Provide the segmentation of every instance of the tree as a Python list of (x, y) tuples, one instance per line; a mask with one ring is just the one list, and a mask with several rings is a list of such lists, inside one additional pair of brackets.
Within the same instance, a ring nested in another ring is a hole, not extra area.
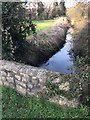
[(41, 1), (37, 3), (38, 7), (37, 8), (38, 17), (39, 19), (43, 19), (43, 16), (42, 15), (44, 11), (44, 5)]
[(63, 16), (66, 15), (66, 9), (64, 0), (62, 0), (59, 5), (58, 14), (59, 16)]
[(62, 0), (59, 5), (57, 1), (53, 3), (52, 15), (53, 19), (55, 17), (61, 16), (65, 16), (66, 14), (66, 9), (64, 0)]
[(27, 9), (28, 14), (30, 15), (32, 20), (36, 20), (37, 18), (37, 6), (36, 8), (37, 3), (35, 2), (28, 2)]
[(53, 18), (57, 16), (58, 16), (58, 2), (54, 2), (53, 4), (52, 15)]
[(3, 2), (2, 5), (2, 25), (3, 29), (2, 34), (2, 55), (3, 59), (13, 60), (17, 61), (22, 62), (22, 60), (25, 48), (25, 42), (26, 36), (30, 34), (33, 30), (33, 34), (35, 31), (35, 27), (32, 23), (32, 22), (27, 14), (26, 15), (25, 3), (17, 2)]
[(88, 7), (87, 3), (83, 2), (79, 1), (81, 2), (79, 2), (76, 4), (77, 10), (80, 15), (80, 17), (83, 17), (87, 15)]
[(44, 15), (44, 19), (50, 19), (51, 6), (53, 4), (46, 4), (45, 6)]

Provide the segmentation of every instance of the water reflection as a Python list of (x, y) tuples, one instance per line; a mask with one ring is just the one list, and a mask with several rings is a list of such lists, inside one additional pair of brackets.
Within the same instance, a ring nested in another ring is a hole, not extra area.
[(62, 73), (66, 73), (69, 74), (74, 72), (75, 70), (75, 68), (73, 64), (73, 59), (74, 59), (72, 54), (69, 53), (71, 52), (69, 52), (73, 46), (72, 36), (69, 32), (66, 37), (66, 42), (63, 48), (61, 49), (54, 55), (45, 63), (40, 66), (40, 67), (44, 68), (48, 70), (55, 71)]

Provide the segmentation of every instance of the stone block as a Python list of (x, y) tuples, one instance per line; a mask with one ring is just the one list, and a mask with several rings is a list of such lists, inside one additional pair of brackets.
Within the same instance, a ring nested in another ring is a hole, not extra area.
[(8, 72), (7, 76), (10, 77), (12, 76), (10, 72)]
[(13, 70), (12, 69), (13, 74), (17, 74), (17, 71)]
[(4, 83), (3, 81), (3, 85), (8, 86), (9, 86), (9, 84), (6, 80)]
[(22, 82), (27, 82), (27, 81), (26, 77), (22, 77), (21, 81), (22, 79)]
[(26, 88), (26, 84), (21, 81), (15, 80), (17, 86), (18, 85), (19, 85), (23, 87), (24, 88)]
[(15, 75), (15, 79), (20, 80), (21, 80), (21, 77), (19, 75)]
[(9, 83), (14, 83), (14, 81), (13, 77), (8, 77), (6, 78)]
[(19, 85), (16, 85), (16, 90), (20, 93), (24, 95), (26, 95), (26, 89)]
[(34, 86), (30, 83), (28, 83), (27, 86), (28, 89), (32, 89), (33, 87)]
[(32, 76), (29, 76), (29, 79), (26, 81), (32, 82)]
[(26, 82), (31, 81), (31, 77), (30, 76), (26, 74), (22, 74), (21, 77), (22, 75), (22, 82), (28, 83)]
[(1, 80), (2, 82), (6, 82), (6, 77), (2, 76), (1, 75)]
[(37, 85), (39, 83), (39, 79), (35, 77), (32, 77), (32, 83), (33, 85)]
[(23, 73), (19, 71), (20, 72), (20, 76), (25, 77), (25, 73)]
[(36, 77), (38, 78), (40, 83), (45, 83), (46, 81), (46, 75), (43, 71), (39, 71)]
[(6, 76), (7, 75), (5, 71), (2, 71), (0, 72), (1, 76)]

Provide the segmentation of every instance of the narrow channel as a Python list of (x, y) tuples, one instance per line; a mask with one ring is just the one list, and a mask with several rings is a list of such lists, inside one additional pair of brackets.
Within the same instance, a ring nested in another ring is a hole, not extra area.
[(73, 54), (70, 53), (70, 51), (73, 47), (73, 44), (72, 35), (68, 30), (66, 38), (66, 42), (63, 48), (61, 49), (55, 54), (45, 63), (44, 62), (41, 66), (40, 64), (40, 67), (48, 70), (53, 71), (59, 72), (63, 74), (67, 74), (74, 73), (75, 69), (75, 67), (73, 61), (74, 59)]

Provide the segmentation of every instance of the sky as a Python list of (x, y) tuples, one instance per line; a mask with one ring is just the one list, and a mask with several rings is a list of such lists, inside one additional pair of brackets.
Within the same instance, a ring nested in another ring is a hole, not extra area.
[[(65, 2), (66, 7), (73, 7), (71, 6), (75, 5), (75, 0), (64, 0)], [(42, 2), (46, 3), (50, 3), (55, 0), (41, 0)], [(27, 0), (30, 1), (38, 1), (36, 0)], [(57, 0), (59, 2), (62, 0)]]
[(65, 0), (65, 3), (66, 7), (71, 7), (75, 5), (75, 0)]
[[(64, 0), (65, 2), (66, 7), (70, 7), (74, 5), (75, 5), (75, 0)], [(55, 0), (53, 0), (41, 0), (45, 2), (51, 2)], [(59, 2), (62, 0), (57, 0)]]
[[(67, 8), (69, 8), (75, 5), (76, 1), (78, 1), (78, 0), (64, 0), (65, 1), (65, 5)], [(50, 3), (55, 0), (39, 0), (45, 3)], [(21, 0), (21, 1), (30, 1), (31, 2), (32, 1), (32, 2), (35, 2), (38, 1), (38, 0)], [(57, 0), (59, 3), (61, 0)], [(86, 0), (87, 2), (90, 1), (90, 0)], [(79, 0), (80, 1), (80, 0)]]
[[(65, 6), (69, 8), (70, 7), (74, 6), (75, 5), (77, 1), (83, 1), (81, 0), (64, 0), (65, 2)], [(45, 2), (46, 1), (46, 2), (50, 1), (51, 2), (55, 0), (42, 0), (40, 0)], [(83, 0), (87, 2), (90, 1), (90, 0)], [(59, 2), (62, 0), (57, 0)]]

